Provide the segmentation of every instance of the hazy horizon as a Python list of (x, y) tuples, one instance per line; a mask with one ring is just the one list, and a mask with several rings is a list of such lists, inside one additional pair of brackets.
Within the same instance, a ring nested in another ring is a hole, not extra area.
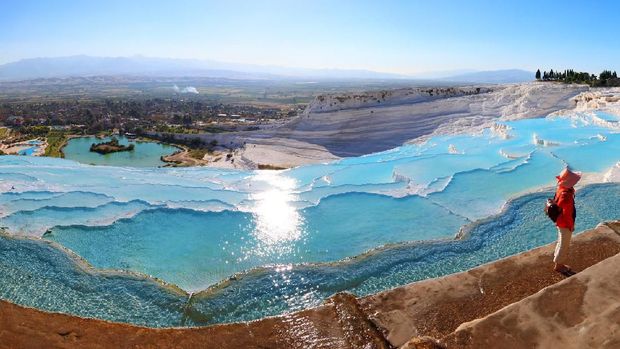
[(278, 68), (295, 70), (322, 71), (327, 71), (331, 70), (338, 71), (363, 71), (384, 74), (391, 74), (405, 78), (438, 78), (471, 73), (500, 71), (517, 70), (530, 71), (526, 69), (522, 69), (518, 67), (508, 67), (500, 69), (472, 69), (466, 68), (425, 71), (416, 73), (396, 73), (360, 68), (361, 69), (350, 68), (314, 67), (292, 66), (286, 66), (271, 64), (261, 64), (237, 62), (223, 61), (210, 59), (194, 58), (156, 57), (139, 54), (128, 56), (97, 56), (85, 54), (74, 54), (76, 55), (56, 56), (48, 56), (26, 57), (13, 61), (0, 63), (0, 66), (10, 64), (26, 61), (39, 60), (69, 59), (76, 58), (106, 59), (167, 60), (172, 61), (189, 62), (193, 61), (197, 62), (206, 63), (220, 64), (224, 67), (231, 67), (230, 70), (235, 70), (232, 67), (238, 66), (242, 72), (241, 67), (272, 68)]
[(602, 1), (588, 7), (577, 1), (523, 1), (516, 3), (501, 3), (485, 0), (466, 2), (435, 1), (431, 3), (418, 1), (389, 1), (379, 4), (367, 1), (343, 1), (335, 3), (323, 0), (291, 2), (275, 0), (258, 3), (239, 1), (112, 1), (84, 2), (67, 0), (50, 3), (29, 0), (1, 5), (0, 15), (0, 64), (36, 57), (60, 57), (80, 55), (104, 57), (127, 57), (138, 56), (206, 60), (240, 64), (294, 68), (363, 70), (406, 75), (413, 75), (451, 71), (519, 69), (534, 71), (538, 68), (570, 68), (594, 72), (616, 68), (615, 64), (620, 60), (620, 48), (612, 21), (601, 20), (602, 14), (618, 12), (620, 5), (612, 1)]

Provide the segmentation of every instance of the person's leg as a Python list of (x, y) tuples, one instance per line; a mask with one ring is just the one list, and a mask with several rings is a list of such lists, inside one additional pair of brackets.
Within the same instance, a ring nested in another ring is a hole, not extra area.
[(565, 268), (565, 264), (568, 258), (572, 233), (569, 229), (565, 228), (558, 228), (558, 239), (555, 250), (554, 255), (554, 262), (556, 266), (556, 270)]

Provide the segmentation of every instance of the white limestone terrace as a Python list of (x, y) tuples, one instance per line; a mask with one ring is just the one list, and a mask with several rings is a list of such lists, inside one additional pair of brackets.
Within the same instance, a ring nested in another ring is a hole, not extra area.
[[(422, 142), (432, 135), (445, 134), (472, 133), (494, 125), (498, 121), (507, 121), (528, 118), (544, 117), (554, 112), (575, 110), (579, 106), (581, 111), (596, 109), (601, 103), (585, 105), (579, 100), (587, 98), (585, 94), (601, 95), (604, 100), (620, 95), (620, 90), (594, 91), (587, 86), (536, 82), (521, 84), (457, 87), (437, 87), (371, 91), (362, 93), (318, 95), (308, 106), (304, 113), (287, 123), (274, 128), (261, 129), (257, 131), (217, 136), (220, 144), (235, 144), (240, 145), (234, 150), (232, 158), (215, 161), (210, 165), (219, 167), (255, 168), (260, 164), (282, 167), (291, 167), (304, 164), (328, 162), (342, 157), (357, 156), (387, 150), (409, 142)], [(207, 139), (213, 135), (202, 135)]]

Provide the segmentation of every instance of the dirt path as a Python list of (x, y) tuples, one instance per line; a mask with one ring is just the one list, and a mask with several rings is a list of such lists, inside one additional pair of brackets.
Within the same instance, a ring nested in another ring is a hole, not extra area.
[(190, 156), (188, 148), (184, 146), (176, 145), (174, 146), (178, 147), (183, 148), (177, 151), (172, 154), (166, 156), (162, 156), (162, 161), (166, 162), (172, 166), (203, 166), (208, 164), (208, 161), (194, 158)]

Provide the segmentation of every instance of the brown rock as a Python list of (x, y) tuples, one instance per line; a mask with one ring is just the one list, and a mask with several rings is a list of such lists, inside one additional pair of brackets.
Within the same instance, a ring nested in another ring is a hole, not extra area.
[(446, 348), (434, 339), (430, 337), (415, 337), (410, 340), (398, 349), (444, 349)]
[[(372, 314), (371, 318), (393, 346), (397, 347), (402, 345), (412, 337), (427, 336), (442, 338), (453, 332), (460, 324), (484, 317), (508, 305), (531, 295), (548, 286), (563, 280), (564, 276), (551, 270), (554, 243), (530, 251), (481, 266), (468, 271), (434, 279), (421, 281), (359, 299), (359, 303), (367, 314)], [(571, 265), (575, 271), (580, 271), (620, 252), (620, 235), (610, 226), (600, 224), (597, 228), (575, 236), (571, 248)]]
[(463, 324), (454, 332), (441, 341), (449, 348), (511, 348), (515, 349), (548, 348), (576, 349), (589, 348), (620, 348), (620, 299), (617, 294), (620, 289), (620, 255), (616, 255), (518, 302), (512, 304), (486, 317)]

